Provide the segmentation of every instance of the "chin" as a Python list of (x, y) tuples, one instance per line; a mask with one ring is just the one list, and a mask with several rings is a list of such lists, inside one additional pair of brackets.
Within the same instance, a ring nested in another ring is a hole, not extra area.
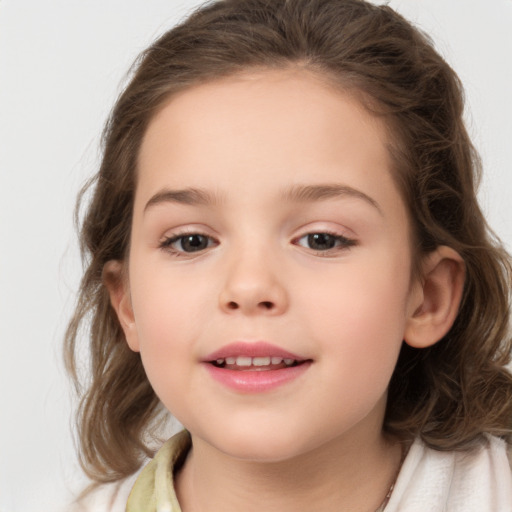
[(250, 462), (271, 463), (278, 463), (293, 459), (315, 448), (314, 440), (307, 438), (302, 439), (299, 433), (295, 431), (290, 432), (283, 428), (272, 427), (267, 429), (259, 428), (244, 429), (238, 432), (231, 429), (211, 438), (210, 444), (224, 454), (239, 460)]

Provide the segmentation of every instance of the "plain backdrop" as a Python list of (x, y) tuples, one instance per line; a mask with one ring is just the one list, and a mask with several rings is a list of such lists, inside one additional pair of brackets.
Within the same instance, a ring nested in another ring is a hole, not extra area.
[[(75, 196), (86, 178), (95, 172), (99, 157), (99, 134), (131, 62), (148, 43), (200, 3), (192, 0), (0, 0), (0, 385), (0, 512), (31, 512), (54, 511), (69, 499), (71, 490), (80, 486), (81, 479), (73, 449), (70, 386), (64, 374), (61, 353), (63, 332), (71, 311), (81, 269), (72, 219)], [(510, 249), (512, 245), (512, 100), (512, 0), (390, 0), (390, 4), (433, 36), (437, 47), (459, 74), (466, 87), (468, 104), (467, 121), (472, 136), (483, 157), (485, 176), (479, 196), (492, 226)]]

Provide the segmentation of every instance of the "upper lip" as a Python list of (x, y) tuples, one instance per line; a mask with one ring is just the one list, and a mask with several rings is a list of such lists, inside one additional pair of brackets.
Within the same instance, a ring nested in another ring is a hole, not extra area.
[(248, 342), (238, 341), (226, 345), (208, 355), (203, 360), (207, 362), (230, 357), (244, 356), (247, 357), (280, 357), (284, 359), (293, 359), (299, 361), (305, 360), (305, 358), (270, 343), (262, 341), (254, 342)]

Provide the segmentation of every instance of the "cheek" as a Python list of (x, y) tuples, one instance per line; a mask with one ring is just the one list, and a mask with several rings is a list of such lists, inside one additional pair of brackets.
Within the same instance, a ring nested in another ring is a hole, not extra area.
[(197, 359), (197, 341), (203, 330), (204, 323), (200, 319), (206, 316), (202, 314), (206, 293), (200, 285), (178, 277), (166, 275), (165, 269), (158, 271), (157, 266), (134, 277), (131, 281), (133, 307), (142, 361), (149, 379), (158, 396), (167, 405), (175, 389), (179, 390), (190, 374), (189, 368)]
[(172, 266), (158, 260), (155, 262), (151, 261), (138, 264), (135, 260), (133, 267), (139, 269), (130, 278), (133, 308), (138, 331), (142, 345), (154, 346), (179, 344), (182, 340), (184, 331), (197, 329), (199, 323), (193, 320), (200, 310), (207, 294), (205, 279), (193, 278), (194, 272), (187, 272), (187, 268), (175, 270)]
[(403, 339), (406, 322), (406, 310), (409, 282), (404, 276), (403, 266), (384, 260), (380, 264), (353, 266), (347, 272), (323, 280), (328, 286), (309, 288), (313, 291), (305, 301), (309, 302), (308, 328), (311, 336), (317, 340), (317, 344), (324, 347), (324, 353), (328, 363), (338, 368), (330, 374), (337, 378), (348, 374), (355, 383), (363, 385), (370, 380), (386, 386), (393, 371)]

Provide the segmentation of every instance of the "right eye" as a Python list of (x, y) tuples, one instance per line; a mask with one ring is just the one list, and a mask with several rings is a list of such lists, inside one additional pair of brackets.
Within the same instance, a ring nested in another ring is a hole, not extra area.
[(181, 234), (165, 238), (161, 243), (159, 247), (173, 253), (178, 254), (199, 252), (218, 244), (214, 239), (206, 235), (198, 233), (188, 233), (186, 234)]
[(356, 241), (339, 234), (324, 232), (311, 232), (313, 233), (308, 233), (295, 240), (295, 243), (300, 246), (315, 251), (316, 254), (325, 256), (344, 251), (357, 244)]

